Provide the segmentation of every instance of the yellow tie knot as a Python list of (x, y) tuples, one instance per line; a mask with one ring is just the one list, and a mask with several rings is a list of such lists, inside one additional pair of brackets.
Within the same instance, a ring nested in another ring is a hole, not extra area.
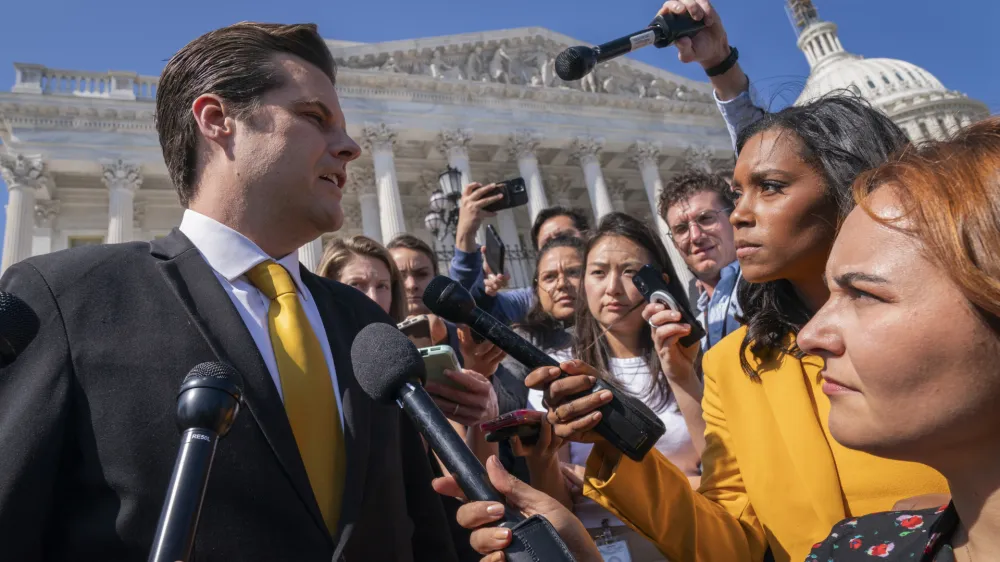
[(250, 269), (246, 274), (251, 283), (260, 291), (272, 301), (285, 294), (296, 294), (296, 287), (294, 281), (286, 269), (274, 261), (268, 260), (257, 265)]

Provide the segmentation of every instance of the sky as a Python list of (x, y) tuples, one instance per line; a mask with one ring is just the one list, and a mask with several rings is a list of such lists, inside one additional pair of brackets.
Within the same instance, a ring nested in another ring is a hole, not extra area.
[[(333, 0), (127, 0), (5, 0), (0, 38), (0, 89), (7, 90), (15, 83), (13, 62), (34, 63), (61, 69), (98, 71), (119, 70), (157, 76), (171, 55), (190, 40), (210, 30), (243, 20), (289, 23), (316, 22), (325, 38), (364, 42), (375, 42), (522, 27), (545, 27), (579, 40), (583, 44), (597, 44), (640, 30), (652, 19), (662, 2), (655, 0), (600, 1), (596, 0), (508, 0), (501, 2), (438, 0), (372, 0), (356, 2)], [(838, 23), (842, 43), (847, 50), (871, 58), (882, 57), (906, 60), (926, 69), (948, 87), (985, 102), (994, 114), (1000, 112), (1000, 42), (996, 41), (1000, 2), (988, 0), (943, 3), (926, 0), (813, 0), (822, 19)], [(796, 47), (796, 37), (781, 0), (719, 0), (714, 4), (727, 29), (730, 43), (739, 48), (742, 66), (773, 110), (789, 104), (797, 97), (809, 72), (805, 57)], [(634, 58), (693, 79), (705, 80), (701, 67), (679, 64), (674, 48), (658, 49), (650, 47), (633, 54)], [(0, 203), (6, 205), (7, 189), (0, 189)], [(0, 238), (5, 218), (0, 212)]]

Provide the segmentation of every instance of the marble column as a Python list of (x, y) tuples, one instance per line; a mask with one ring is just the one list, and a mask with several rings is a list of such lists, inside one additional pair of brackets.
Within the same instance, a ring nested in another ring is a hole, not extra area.
[(61, 205), (59, 200), (44, 199), (37, 201), (34, 208), (35, 220), (35, 240), (41, 242), (36, 242), (34, 249), (36, 255), (40, 255), (52, 252), (54, 226), (60, 210)]
[(323, 245), (321, 237), (320, 237), (299, 248), (298, 253), (298, 258), (301, 264), (305, 266), (311, 272), (316, 272), (323, 254)]
[(383, 243), (380, 223), (379, 206), (374, 170), (365, 165), (355, 165), (350, 168), (349, 185), (357, 192), (360, 208), (360, 214), (363, 234), (379, 243)]
[(374, 125), (367, 125), (362, 132), (362, 146), (372, 154), (377, 195), (380, 213), (380, 226), (382, 242), (387, 243), (398, 234), (406, 232), (406, 226), (394, 162), (393, 150), (397, 134), (393, 129), (384, 123)]
[(2, 261), (0, 269), (4, 271), (10, 266), (31, 256), (35, 223), (35, 206), (37, 190), (45, 183), (46, 165), (40, 156), (25, 156), (0, 153), (0, 171), (7, 186), (8, 192)]
[(576, 139), (571, 146), (571, 157), (579, 163), (583, 171), (595, 219), (598, 223), (602, 217), (614, 210), (611, 201), (607, 185), (600, 166), (599, 156), (604, 144), (603, 139), (588, 137)]
[(535, 153), (541, 141), (541, 135), (531, 130), (519, 130), (509, 138), (509, 153), (517, 162), (520, 175), (525, 181), (528, 197), (528, 210), (532, 224), (539, 212), (549, 206), (537, 159)]
[(667, 223), (658, 211), (658, 201), (663, 188), (663, 183), (658, 168), (658, 161), (660, 153), (660, 146), (656, 143), (637, 141), (630, 149), (630, 157), (633, 163), (639, 168), (655, 222), (660, 233), (674, 269), (680, 279), (683, 286), (690, 288), (694, 281), (694, 276), (687, 266), (681, 254), (669, 236)]
[[(461, 183), (463, 187), (472, 182), (471, 168), (468, 153), (468, 147), (471, 143), (472, 137), (472, 131), (467, 129), (453, 129), (442, 131), (437, 138), (436, 149), (447, 158), (449, 166), (461, 171)], [(482, 245), (485, 239), (485, 225), (477, 231), (476, 242)], [(454, 239), (449, 235), (442, 243), (454, 245)]]
[(119, 160), (103, 162), (103, 175), (102, 179), (109, 192), (109, 213), (108, 231), (105, 242), (109, 244), (119, 243), (132, 241), (134, 236), (134, 197), (142, 182), (142, 174), (138, 165)]
[(710, 147), (703, 145), (692, 145), (684, 152), (684, 168), (688, 170), (699, 171), (707, 173), (713, 173), (713, 169), (711, 163), (713, 152)]

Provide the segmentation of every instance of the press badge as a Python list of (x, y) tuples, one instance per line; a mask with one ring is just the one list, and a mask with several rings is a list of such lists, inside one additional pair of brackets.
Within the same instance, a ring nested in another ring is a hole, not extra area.
[(631, 562), (630, 552), (626, 541), (622, 540), (614, 540), (612, 531), (608, 523), (608, 519), (602, 520), (603, 533), (601, 537), (596, 540), (597, 547), (605, 562)]

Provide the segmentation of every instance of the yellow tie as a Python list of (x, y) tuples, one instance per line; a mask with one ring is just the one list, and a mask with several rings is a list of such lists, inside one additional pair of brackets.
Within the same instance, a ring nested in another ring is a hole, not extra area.
[(336, 536), (345, 480), (346, 458), (344, 439), (335, 395), (329, 369), (320, 344), (296, 292), (295, 283), (285, 268), (273, 261), (265, 261), (246, 272), (251, 283), (270, 299), (268, 318), (269, 331), (281, 383), (285, 409), (315, 497), (331, 535)]

